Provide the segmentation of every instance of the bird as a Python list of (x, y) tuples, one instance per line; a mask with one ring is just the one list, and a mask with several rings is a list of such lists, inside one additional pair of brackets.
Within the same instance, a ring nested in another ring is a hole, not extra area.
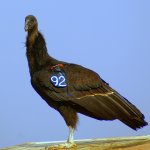
[(31, 79), (31, 85), (35, 90), (46, 102), (49, 106), (53, 108), (60, 113), (69, 129), (69, 135), (67, 141), (60, 145), (56, 145), (63, 147), (68, 148), (72, 147), (76, 145), (74, 141), (74, 132), (77, 126), (78, 120), (78, 112), (86, 116), (99, 120), (115, 120), (117, 119), (129, 127), (136, 130), (141, 128), (149, 124), (145, 121), (145, 117), (137, 107), (130, 102), (124, 97), (115, 90), (95, 72), (92, 70), (77, 64), (60, 61), (54, 58), (48, 54), (48, 52), (45, 39), (41, 32), (39, 31), (37, 18), (33, 15), (29, 15), (25, 17), (25, 24), (24, 28), (27, 33), (26, 40), (26, 54), (29, 68), (29, 72)]

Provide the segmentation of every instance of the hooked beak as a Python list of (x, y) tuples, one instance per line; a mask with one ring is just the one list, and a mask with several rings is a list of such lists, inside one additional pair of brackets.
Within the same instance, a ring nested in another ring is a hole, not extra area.
[(24, 31), (25, 29), (26, 33), (29, 29), (29, 28), (28, 24), (29, 20), (26, 20), (25, 23)]

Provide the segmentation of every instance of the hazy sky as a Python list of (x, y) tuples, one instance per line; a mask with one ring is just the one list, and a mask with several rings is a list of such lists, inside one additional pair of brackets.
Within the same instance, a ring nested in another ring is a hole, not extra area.
[[(0, 141), (0, 148), (17, 144), (34, 141), (43, 141), (66, 140), (68, 133), (68, 129), (63, 119), (58, 112), (49, 107), (33, 89), (30, 83), (30, 79), (26, 55), (25, 40), (26, 34), (24, 30), (24, 19), (26, 15), (33, 14), (38, 18), (39, 26), (40, 31), (44, 34), (47, 44), (48, 50), (50, 55), (60, 60), (79, 64), (89, 68), (95, 71), (115, 89), (140, 109), (145, 116), (147, 121), (150, 122), (150, 91), (149, 87), (150, 83), (150, 0), (74, 0), (48, 0), (42, 1), (32, 0), (26, 0), (22, 1), (18, 0), (2, 0), (0, 6), (0, 39), (1, 43), (0, 56)], [(80, 119), (77, 130), (75, 134), (75, 139), (88, 138), (99, 138), (106, 137), (127, 136), (150, 134), (150, 126), (146, 127), (136, 132), (119, 121), (98, 121), (91, 118), (79, 115)]]

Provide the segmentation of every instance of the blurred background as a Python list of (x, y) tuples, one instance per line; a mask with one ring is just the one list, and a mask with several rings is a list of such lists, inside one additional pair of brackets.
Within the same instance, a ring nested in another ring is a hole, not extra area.
[[(26, 55), (26, 50), (25, 46), (26, 34), (24, 30), (24, 19), (27, 15), (31, 14), (37, 17), (39, 24), (39, 28), (45, 37), (47, 44), (49, 54), (57, 59), (82, 65), (95, 71), (107, 82), (142, 111), (146, 119), (150, 124), (150, 78), (150, 4), (150, 0), (112, 0), (93, 0), (62, 0), (47, 0), (43, 1), (31, 0), (22, 1), (18, 0), (11, 1), (7, 0), (2, 0), (0, 7), (0, 39), (1, 43), (0, 54), (0, 148), (10, 146), (27, 142), (42, 141), (66, 140), (68, 133), (68, 129), (63, 119), (58, 112), (49, 107), (33, 89), (30, 83), (30, 79)], [(145, 135), (150, 134), (150, 127), (148, 126), (136, 132), (119, 121), (98, 121), (79, 114), (80, 119), (77, 130), (75, 134), (75, 139), (99, 138), (110, 137), (124, 136)]]

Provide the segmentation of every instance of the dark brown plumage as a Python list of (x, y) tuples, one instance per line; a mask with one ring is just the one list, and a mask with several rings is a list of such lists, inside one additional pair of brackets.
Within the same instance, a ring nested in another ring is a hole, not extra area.
[[(48, 104), (48, 105), (57, 110), (61, 114), (70, 130), (70, 134), (68, 139), (68, 143), (73, 143), (73, 132), (76, 127), (78, 119), (77, 112), (81, 113), (87, 116), (100, 120), (112, 120), (117, 119), (124, 123), (128, 126), (135, 130), (144, 126), (148, 124), (144, 119), (144, 115), (132, 104), (126, 99), (108, 85), (105, 81), (101, 79), (99, 75), (93, 71), (82, 66), (75, 64), (68, 63), (57, 60), (48, 55), (45, 40), (42, 34), (38, 30), (38, 25), (37, 20), (34, 16), (30, 15), (25, 18), (25, 29), (28, 33), (26, 41), (27, 55), (28, 62), (31, 79), (31, 83), (33, 87), (37, 92)], [(55, 71), (55, 69), (61, 70), (61, 74), (65, 74), (67, 86), (63, 87), (58, 87), (54, 86), (50, 80), (50, 78)]]

